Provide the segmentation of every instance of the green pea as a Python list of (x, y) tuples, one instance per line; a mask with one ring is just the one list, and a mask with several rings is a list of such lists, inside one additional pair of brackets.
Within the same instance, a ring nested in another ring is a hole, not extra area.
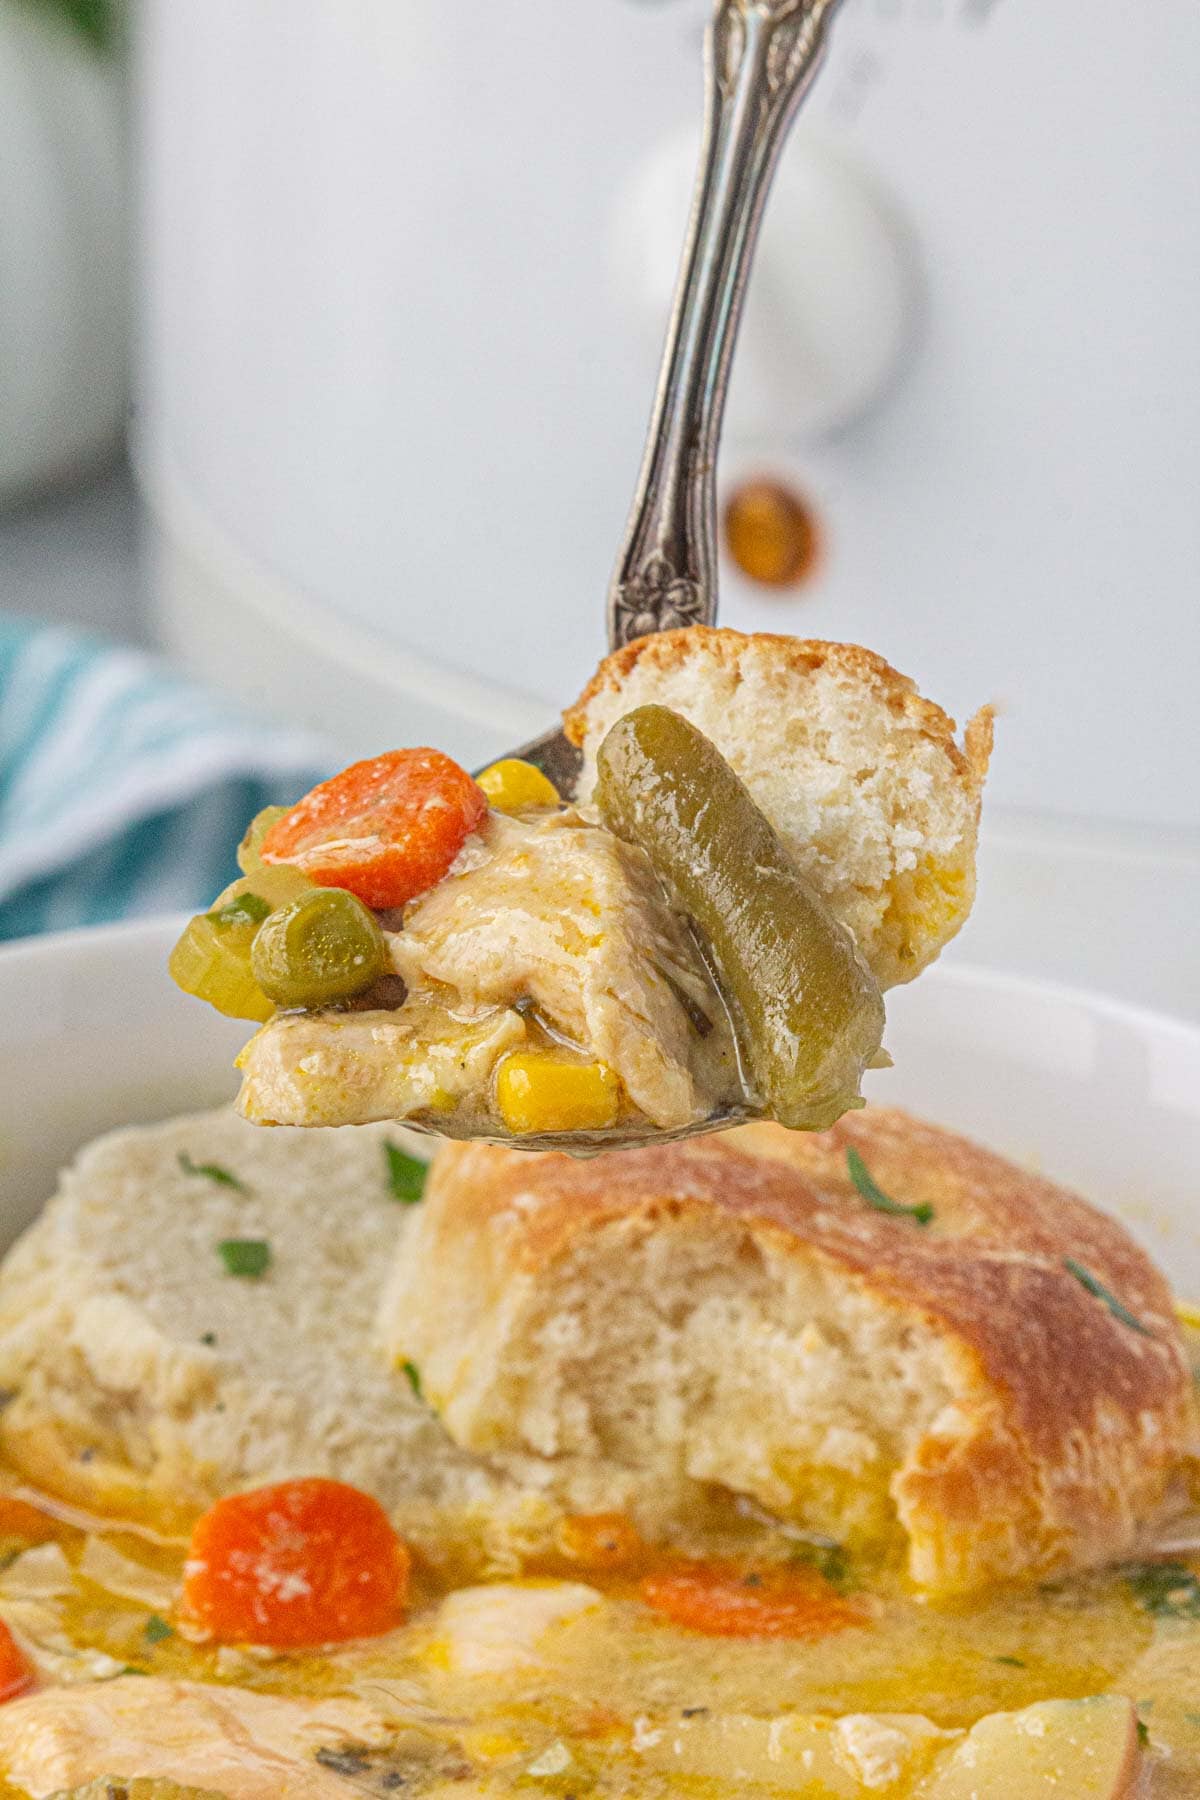
[(704, 939), (736, 1027), (755, 1105), (793, 1129), (825, 1129), (850, 1108), (860, 1105), (860, 1077), (880, 1049), (885, 1015), (880, 991), (849, 933), (798, 868), (743, 784), (711, 742), (678, 712), (651, 704), (625, 715), (611, 728), (599, 751), (596, 800), (604, 820), (617, 835), (640, 846)]
[(355, 896), (341, 889), (314, 887), (271, 913), (259, 928), (251, 949), (251, 966), (258, 985), (269, 998), (281, 1006), (315, 1008), (355, 996), (391, 969), (385, 938), (373, 913)]

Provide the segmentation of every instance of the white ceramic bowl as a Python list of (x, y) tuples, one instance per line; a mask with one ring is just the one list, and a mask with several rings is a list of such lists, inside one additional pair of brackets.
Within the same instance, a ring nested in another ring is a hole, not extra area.
[[(935, 969), (889, 997), (888, 1044), (897, 1066), (871, 1078), (872, 1098), (902, 1105), (970, 1135), (1077, 1188), (1123, 1216), (1164, 1267), (1181, 1296), (1200, 1297), (1200, 1029), (1100, 997), (960, 966)], [(180, 921), (164, 919), (32, 940), (0, 951), (0, 1231), (7, 1239), (31, 1218), (53, 1187), (55, 1169), (82, 1143), (105, 1128), (213, 1104), (236, 1090), (232, 1061), (247, 1029), (182, 996), (168, 980), (164, 965)]]

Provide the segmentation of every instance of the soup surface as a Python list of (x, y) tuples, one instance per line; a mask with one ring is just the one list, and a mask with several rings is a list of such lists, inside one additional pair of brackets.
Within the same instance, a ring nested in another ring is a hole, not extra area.
[[(103, 1697), (77, 1753), (53, 1738), (57, 1788), (37, 1785), (28, 1744), (11, 1724), (31, 1700), (14, 1699), (0, 1713), (0, 1793), (82, 1792), (99, 1773), (133, 1777), (127, 1737), (148, 1730), (135, 1721), (159, 1694), (158, 1681), (212, 1683), (228, 1698), (227, 1741), (253, 1739), (257, 1727), (237, 1712), (247, 1695), (323, 1701), (328, 1712), (312, 1719), (280, 1793), (711, 1794), (958, 1794), (931, 1784), (957, 1733), (989, 1714), (1115, 1693), (1136, 1706), (1143, 1792), (1162, 1797), (1200, 1794), (1200, 1554), (1179, 1553), (1029, 1590), (1002, 1591), (955, 1607), (918, 1601), (890, 1571), (853, 1566), (838, 1552), (749, 1516), (708, 1527), (669, 1553), (642, 1545), (619, 1517), (576, 1522), (561, 1531), (558, 1551), (459, 1587), (453, 1569), (416, 1561), (405, 1623), (384, 1635), (311, 1652), (210, 1642), (179, 1606), (188, 1545), (129, 1521), (97, 1521), (40, 1495), (8, 1476), (0, 1501), (0, 1613), (41, 1686)], [(779, 1635), (739, 1635), (746, 1618), (727, 1607), (729, 1582), (742, 1585), (751, 1609), (790, 1595)], [(1107, 1728), (1107, 1713), (1077, 1708), (1075, 1735)], [(112, 1726), (114, 1764), (97, 1769), (97, 1735)], [(209, 1767), (202, 1732), (178, 1767)], [(258, 1794), (227, 1777), (199, 1791)], [(1060, 1791), (1109, 1795), (1134, 1789), (1080, 1786)], [(1188, 1342), (1200, 1372), (1200, 1331)]]

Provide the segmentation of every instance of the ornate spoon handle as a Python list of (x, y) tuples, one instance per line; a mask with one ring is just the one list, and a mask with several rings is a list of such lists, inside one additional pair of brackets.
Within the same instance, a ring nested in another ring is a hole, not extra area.
[(836, 0), (718, 0), (707, 35), (705, 134), (692, 214), (644, 458), (625, 541), (609, 594), (609, 639), (612, 650), (648, 632), (715, 620), (717, 606), (715, 467), (731, 359), (764, 202), (789, 125), (818, 65)]

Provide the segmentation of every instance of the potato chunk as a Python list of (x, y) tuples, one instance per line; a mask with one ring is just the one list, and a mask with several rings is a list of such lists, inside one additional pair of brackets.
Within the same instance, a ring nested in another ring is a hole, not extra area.
[(1139, 1761), (1135, 1710), (1128, 1699), (1114, 1694), (1081, 1700), (1041, 1702), (1014, 1713), (997, 1713), (981, 1719), (917, 1791), (918, 1800), (980, 1800), (993, 1795), (1013, 1800), (1122, 1800), (1133, 1793)]

